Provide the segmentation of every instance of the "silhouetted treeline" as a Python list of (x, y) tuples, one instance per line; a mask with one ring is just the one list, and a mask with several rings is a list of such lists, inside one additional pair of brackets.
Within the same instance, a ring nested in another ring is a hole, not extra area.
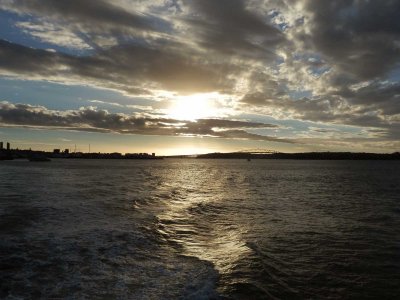
[(398, 152), (393, 153), (389, 154), (381, 153), (371, 153), (337, 152), (316, 152), (294, 153), (268, 153), (264, 154), (256, 153), (230, 152), (232, 153), (213, 153), (198, 155), (197, 158), (204, 159), (272, 159), (281, 159), (314, 160), (400, 160), (400, 153)]

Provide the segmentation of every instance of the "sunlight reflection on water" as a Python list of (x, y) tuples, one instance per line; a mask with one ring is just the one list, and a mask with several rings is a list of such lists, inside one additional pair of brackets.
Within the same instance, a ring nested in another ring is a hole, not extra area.
[(40, 298), (217, 299), (221, 296), (229, 299), (302, 298), (393, 298), (400, 293), (400, 238), (399, 197), (400, 167), (399, 162), (285, 161), (194, 160), (134, 161), (97, 161), (55, 160), (48, 164), (31, 164), (27, 162), (5, 162), (0, 167), (0, 246), (3, 254), (0, 258), (0, 268), (8, 271), (0, 273), (0, 298)]
[(192, 217), (190, 210), (197, 207), (208, 205), (202, 198), (193, 197), (179, 201), (171, 201), (167, 206), (162, 213), (157, 216), (161, 224), (169, 224), (161, 227), (166, 228), (160, 232), (168, 235), (168, 238), (180, 244), (184, 247), (186, 254), (202, 259), (213, 262), (220, 273), (228, 273), (235, 265), (238, 260), (247, 253), (252, 250), (247, 247), (246, 243), (242, 238), (242, 233), (247, 231), (245, 228), (236, 226), (232, 224), (224, 224), (210, 220), (213, 224), (213, 226), (201, 228), (201, 224), (193, 224), (190, 220)]

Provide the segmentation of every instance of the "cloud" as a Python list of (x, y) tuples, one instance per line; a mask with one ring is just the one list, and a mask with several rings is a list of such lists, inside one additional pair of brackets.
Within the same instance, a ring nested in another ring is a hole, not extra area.
[(149, 15), (126, 10), (122, 7), (115, 5), (111, 2), (103, 0), (74, 0), (68, 1), (46, 0), (35, 1), (25, 0), (7, 0), (0, 7), (6, 9), (14, 11), (21, 14), (32, 14), (40, 17), (44, 16), (58, 22), (71, 23), (77, 27), (81, 26), (90, 32), (96, 32), (116, 30), (118, 32), (123, 32), (129, 30), (157, 31), (161, 26), (162, 20)]
[(34, 49), (10, 42), (4, 40), (0, 40), (0, 70), (11, 73), (25, 75), (30, 75), (33, 77), (38, 75), (45, 76), (54, 75), (59, 72), (62, 73), (64, 63), (63, 60), (64, 56), (56, 53), (40, 49)]
[(331, 1), (327, 0), (317, 1), (307, 0), (304, 6), (310, 17), (310, 38), (317, 51), (323, 54), (330, 62), (341, 70), (349, 73), (361, 79), (369, 79), (384, 75), (394, 68), (399, 66), (400, 54), (399, 42), (400, 38), (400, 22), (398, 16), (400, 5), (399, 1)]
[(400, 107), (398, 104), (400, 100), (400, 84), (396, 82), (396, 83), (373, 81), (365, 84), (359, 87), (345, 86), (331, 94), (340, 96), (346, 99), (350, 104), (355, 105), (362, 106), (365, 111), (380, 110), (381, 113), (386, 116), (391, 116), (400, 114)]
[(0, 125), (6, 127), (11, 127), (15, 126), (31, 128), (72, 130), (94, 132), (108, 132), (122, 134), (160, 135), (177, 136), (207, 136), (221, 138), (258, 140), (263, 141), (272, 141), (288, 143), (294, 142), (287, 139), (282, 139), (251, 133), (246, 131), (247, 129), (268, 128), (276, 128), (276, 125), (236, 120), (212, 119), (202, 119), (195, 121), (185, 121), (166, 118), (157, 118), (141, 114), (129, 115), (118, 113), (110, 113), (105, 110), (99, 110), (93, 107), (82, 108), (78, 110), (60, 111), (50, 110), (42, 106), (35, 106), (24, 104), (13, 104), (4, 101), (0, 103)]
[[(357, 126), (369, 139), (375, 129), (374, 136), (384, 144), (399, 138), (400, 108), (399, 104), (400, 44), (400, 5), (397, 1), (283, 0), (194, 0), (176, 1), (96, 0), (66, 1), (46, 0), (40, 1), (6, 0), (1, 2), (0, 8), (30, 19), (16, 22), (17, 28), (41, 41), (59, 46), (57, 52), (40, 49), (40, 44), (35, 43), (35, 48), (21, 45), (14, 41), (0, 40), (0, 74), (24, 79), (49, 80), (65, 83), (76, 83), (114, 89), (143, 99), (173, 101), (174, 97), (197, 93), (216, 93), (224, 99), (231, 110), (236, 110), (235, 116), (255, 114), (270, 118), (317, 122), (324, 124)], [(51, 112), (51, 126), (72, 127), (72, 116), (84, 118), (77, 129), (112, 131), (143, 134), (202, 135), (255, 139), (263, 139), (250, 131), (259, 127), (242, 124), (241, 128), (231, 127), (229, 120), (210, 119), (178, 125), (172, 120), (164, 126), (160, 119), (111, 114), (99, 109), (85, 112)], [(102, 114), (108, 126), (89, 122), (89, 116)], [(42, 126), (37, 124), (26, 124), (21, 121), (24, 126)], [(216, 126), (218, 122), (224, 122), (222, 127)]]
[(58, 46), (75, 49), (83, 50), (92, 49), (89, 45), (82, 40), (79, 36), (67, 28), (50, 23), (46, 22), (42, 23), (24, 22), (19, 22), (15, 25), (21, 29), (24, 33), (29, 34), (41, 40), (41, 41), (50, 43)]
[[(70, 80), (121, 90), (130, 93), (140, 92), (144, 94), (150, 94), (156, 89), (182, 93), (191, 93), (221, 91), (229, 94), (234, 90), (237, 83), (254, 64), (254, 60), (276, 59), (275, 49), (284, 39), (283, 33), (266, 19), (250, 10), (246, 6), (246, 2), (238, 0), (228, 1), (185, 1), (180, 4), (170, 5), (164, 2), (152, 1), (145, 5), (139, 1), (100, 1), (88, 0), (63, 2), (51, 0), (38, 1), (8, 0), (1, 4), (0, 8), (24, 15), (32, 15), (36, 17), (33, 22), (20, 22), (16, 25), (25, 32), (44, 41), (68, 48), (93, 50), (84, 55), (77, 56), (55, 53), (51, 56), (39, 49), (27, 48), (5, 41), (1, 41), (2, 55), (12, 59), (8, 64), (0, 64), (5, 75), (24, 76), (28, 79), (52, 75), (51, 79), (63, 82)], [(176, 7), (175, 16), (169, 12), (172, 6)], [(41, 59), (36, 65), (32, 63), (39, 55)]]
[(59, 138), (57, 139), (63, 142), (72, 142), (72, 140), (64, 138)]
[(289, 1), (275, 1), (276, 21), (283, 27), (287, 42), (280, 46), (283, 61), (265, 77), (263, 85), (258, 78), (250, 80), (254, 90), (249, 90), (241, 96), (242, 110), (271, 116), (282, 119), (292, 119), (317, 122), (324, 124), (341, 124), (365, 128), (366, 136), (373, 130), (380, 129), (380, 138), (388, 140), (400, 138), (398, 131), (400, 117), (399, 102), (400, 92), (398, 78), (400, 55), (400, 24), (397, 14), (400, 9), (400, 5), (394, 1), (310, 1), (306, 0), (291, 6)]
[[(371, 107), (367, 107), (364, 105), (350, 105), (347, 101), (340, 97), (328, 97), (313, 99), (305, 98), (294, 100), (287, 98), (269, 98), (261, 93), (246, 94), (241, 100), (242, 105), (251, 107), (256, 112), (275, 116), (284, 119), (293, 119), (316, 122), (325, 124), (338, 125), (342, 124), (364, 128), (369, 132), (379, 129), (380, 137), (387, 140), (394, 139), (400, 139), (400, 123), (398, 118), (399, 114), (396, 110), (394, 117), (385, 115), (383, 109), (378, 109), (374, 101)], [(398, 107), (392, 103), (389, 107)], [(399, 99), (396, 95), (395, 100)]]
[(198, 60), (196, 56), (191, 56), (187, 53), (180, 53), (177, 45), (170, 45), (166, 44), (162, 47), (153, 47), (142, 45), (115, 46), (88, 56), (74, 56), (60, 53), (56, 53), (41, 49), (34, 49), (0, 39), (0, 69), (5, 74), (20, 74), (32, 78), (51, 79), (61, 81), (73, 80), (113, 88), (118, 88), (127, 92), (136, 91), (140, 89), (146, 90), (157, 89), (162, 89), (185, 93), (192, 92), (205, 92), (226, 89), (231, 83), (220, 75), (223, 69), (229, 69), (228, 67), (217, 63), (206, 64)]
[(199, 38), (199, 44), (203, 47), (209, 49), (213, 49), (224, 54), (263, 58), (275, 58), (274, 48), (285, 39), (282, 32), (271, 24), (264, 18), (246, 8), (246, 2), (239, 0), (222, 0), (218, 1), (210, 0), (192, 0), (184, 3), (188, 6), (189, 13), (185, 18), (191, 29), (195, 34), (195, 38)]

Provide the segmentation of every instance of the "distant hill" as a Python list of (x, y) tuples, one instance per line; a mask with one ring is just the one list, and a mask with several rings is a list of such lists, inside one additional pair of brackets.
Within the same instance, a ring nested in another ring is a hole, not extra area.
[(398, 152), (393, 153), (389, 154), (381, 153), (366, 153), (362, 152), (358, 153), (350, 152), (316, 152), (294, 153), (255, 153), (233, 152), (228, 153), (212, 153), (197, 155), (197, 158), (202, 159), (286, 159), (309, 160), (400, 160), (400, 153)]

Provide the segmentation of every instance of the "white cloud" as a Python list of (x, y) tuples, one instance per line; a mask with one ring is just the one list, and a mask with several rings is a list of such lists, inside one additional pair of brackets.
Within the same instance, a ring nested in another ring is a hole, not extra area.
[(59, 46), (73, 49), (82, 50), (87, 50), (92, 48), (67, 27), (60, 26), (54, 23), (44, 22), (39, 22), (35, 23), (31, 22), (17, 22), (15, 25), (19, 28), (25, 33), (37, 38), (43, 42), (45, 42)]

